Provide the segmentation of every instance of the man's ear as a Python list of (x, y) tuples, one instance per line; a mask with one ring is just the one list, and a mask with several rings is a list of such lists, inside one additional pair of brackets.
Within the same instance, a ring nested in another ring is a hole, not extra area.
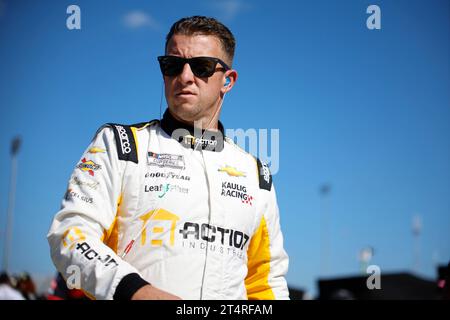
[(224, 84), (222, 89), (221, 90), (223, 94), (224, 94), (231, 90), (234, 85), (235, 84), (238, 77), (238, 74), (236, 70), (232, 69), (233, 70), (228, 70), (224, 75), (224, 80), (223, 84)]

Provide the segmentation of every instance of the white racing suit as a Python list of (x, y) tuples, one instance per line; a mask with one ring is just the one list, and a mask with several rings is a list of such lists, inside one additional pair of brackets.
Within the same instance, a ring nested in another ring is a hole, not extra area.
[[(289, 299), (285, 277), (288, 267), (288, 257), (284, 249), (274, 186), (267, 166), (235, 145), (230, 139), (223, 136), (223, 126), (219, 123), (220, 130), (216, 132), (206, 131), (201, 139), (202, 133), (177, 121), (166, 111), (162, 120), (132, 126), (108, 124), (100, 128), (73, 171), (60, 211), (56, 214), (48, 234), (52, 260), (65, 279), (76, 284), (76, 275), (83, 291), (92, 299), (129, 299), (134, 292), (147, 283), (185, 299)], [(127, 248), (129, 254), (121, 258)]]

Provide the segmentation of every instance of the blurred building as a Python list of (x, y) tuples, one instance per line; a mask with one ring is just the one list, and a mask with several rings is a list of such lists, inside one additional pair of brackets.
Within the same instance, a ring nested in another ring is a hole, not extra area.
[(448, 280), (449, 275), (448, 271), (449, 267), (439, 267), (439, 275), (435, 281), (427, 280), (410, 273), (393, 273), (380, 275), (380, 288), (369, 289), (367, 282), (369, 275), (348, 277), (329, 279), (320, 279), (318, 282), (319, 295), (318, 300), (437, 300), (449, 298), (444, 293), (448, 293), (450, 284)]
[(307, 297), (305, 292), (303, 289), (295, 288), (289, 286), (288, 288), (289, 292), (290, 299), (293, 300), (303, 300), (307, 299)]

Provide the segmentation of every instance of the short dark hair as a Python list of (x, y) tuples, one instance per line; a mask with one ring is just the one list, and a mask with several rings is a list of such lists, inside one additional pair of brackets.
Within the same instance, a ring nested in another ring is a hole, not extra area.
[(167, 46), (169, 41), (173, 35), (178, 34), (190, 36), (199, 35), (209, 35), (217, 37), (220, 41), (223, 49), (226, 54), (231, 66), (234, 57), (235, 47), (235, 39), (231, 31), (223, 24), (214, 18), (202, 16), (192, 16), (183, 18), (174, 23), (166, 37), (165, 49), (167, 52)]
[(6, 272), (2, 271), (0, 274), (0, 284), (6, 284), (10, 285), (11, 281), (10, 283), (10, 278), (8, 274)]

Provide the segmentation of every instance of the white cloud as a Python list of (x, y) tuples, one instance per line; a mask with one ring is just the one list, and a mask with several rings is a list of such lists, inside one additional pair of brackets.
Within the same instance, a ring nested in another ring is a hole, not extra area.
[(240, 0), (222, 0), (214, 3), (214, 7), (218, 8), (223, 20), (227, 20), (229, 21), (233, 19), (239, 14), (246, 10), (250, 9), (251, 7), (250, 5)]
[(135, 11), (128, 12), (128, 13), (124, 15), (123, 20), (124, 25), (128, 28), (130, 29), (149, 28), (156, 30), (158, 30), (160, 27), (159, 23), (151, 16), (149, 14), (139, 10), (135, 10)]

